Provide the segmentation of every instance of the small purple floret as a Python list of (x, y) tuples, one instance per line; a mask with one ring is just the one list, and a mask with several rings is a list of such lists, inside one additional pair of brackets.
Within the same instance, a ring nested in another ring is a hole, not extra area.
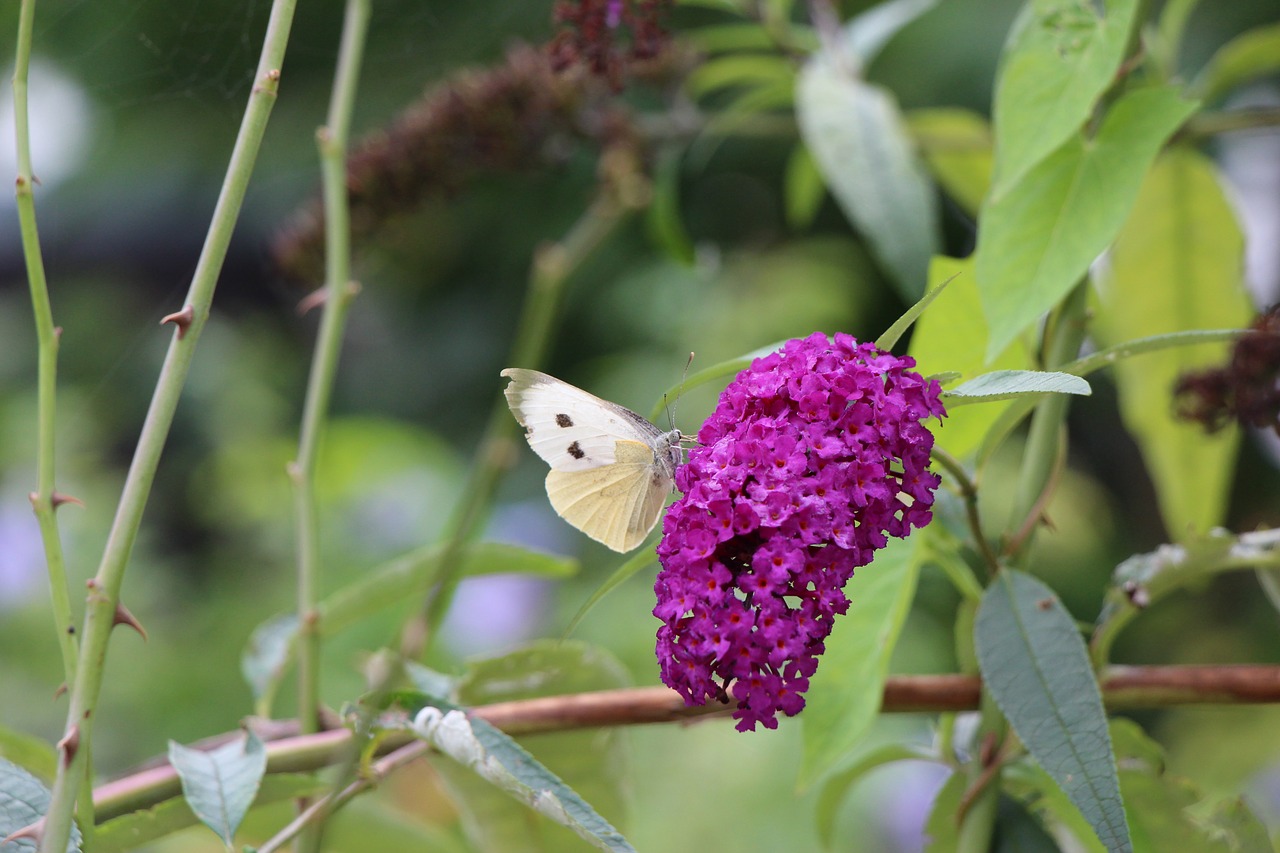
[(814, 334), (755, 361), (726, 388), (675, 479), (683, 495), (667, 510), (658, 554), (663, 568), (656, 579), (657, 653), (663, 681), (692, 705), (733, 695), (739, 731), (777, 727), (777, 714), (798, 714), (835, 616), (849, 609), (842, 589), (857, 567), (866, 565), (891, 536), (903, 537), (928, 523), (939, 477), (927, 470), (934, 437), (921, 421), (945, 415), (938, 384), (910, 370), (915, 360), (884, 353), (847, 335)]

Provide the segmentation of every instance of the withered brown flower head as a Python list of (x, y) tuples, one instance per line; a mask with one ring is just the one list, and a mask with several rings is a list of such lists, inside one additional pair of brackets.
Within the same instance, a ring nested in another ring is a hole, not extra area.
[[(457, 194), (483, 174), (536, 170), (563, 159), (574, 144), (583, 143), (605, 150), (638, 146), (630, 116), (615, 100), (607, 84), (578, 68), (557, 72), (545, 51), (528, 46), (511, 49), (504, 63), (490, 68), (460, 72), (432, 89), (389, 124), (355, 144), (347, 162), (352, 242), (358, 247), (393, 217), (411, 212), (430, 198)], [(323, 210), (318, 196), (296, 213), (273, 243), (272, 252), (277, 269), (292, 278), (313, 283), (323, 279)]]
[(1209, 433), (1217, 431), (1233, 420), (1245, 425), (1274, 429), (1280, 435), (1280, 305), (1275, 305), (1258, 317), (1250, 329), (1237, 340), (1228, 363), (1223, 367), (1183, 375), (1175, 387), (1178, 416), (1201, 423)]
[(549, 46), (553, 64), (558, 70), (581, 65), (597, 76), (605, 77), (615, 89), (620, 88), (628, 66), (633, 62), (652, 59), (662, 52), (671, 38), (662, 22), (672, 4), (671, 0), (561, 0), (555, 6), (554, 15), (561, 28)]

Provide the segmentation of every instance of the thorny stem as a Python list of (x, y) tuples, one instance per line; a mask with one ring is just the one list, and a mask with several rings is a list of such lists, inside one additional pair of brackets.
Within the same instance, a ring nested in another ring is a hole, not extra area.
[(38, 520), (46, 556), (56, 632), (58, 637), (67, 685), (74, 681), (78, 649), (74, 633), (65, 561), (56, 520), (55, 487), (55, 432), (57, 360), (60, 330), (55, 327), (37, 228), (33, 188), (35, 183), (30, 148), (28, 82), (35, 0), (24, 0), (21, 5), (13, 81), (15, 129), (18, 172), (15, 191), (22, 243), (38, 341), (37, 489), (32, 496), (33, 507)]
[(326, 279), (320, 327), (315, 344), (304, 405), (297, 458), (289, 469), (294, 485), (295, 520), (298, 555), (298, 616), (300, 621), (299, 672), (299, 718), (305, 732), (317, 731), (319, 698), (318, 659), (320, 629), (318, 622), (318, 512), (314, 480), (325, 418), (329, 408), (348, 310), (357, 289), (350, 282), (350, 234), (345, 162), (351, 114), (370, 8), (368, 0), (348, 0), (327, 124), (316, 133), (323, 175), (326, 239)]
[[(351, 255), (346, 163), (349, 131), (370, 12), (370, 0), (348, 0), (326, 124), (316, 133), (322, 170), (326, 239), (326, 279), (321, 321), (308, 380), (297, 459), (288, 469), (294, 484), (295, 523), (297, 544), (297, 609), (300, 629), (298, 653), (298, 714), (304, 734), (319, 730), (320, 619), (318, 609), (319, 567), (319, 513), (315, 488), (315, 474), (325, 419), (329, 408), (349, 307), (358, 288), (350, 281)], [(296, 842), (299, 852), (317, 850), (321, 842), (317, 824), (310, 824)]]
[(211, 304), (218, 278), (276, 96), (296, 0), (273, 0), (255, 81), (187, 297), (190, 321), (177, 327), (162, 367), (95, 578), (91, 580), (76, 676), (70, 692), (70, 705), (64, 737), (79, 746), (62, 750), (39, 850), (43, 853), (64, 853), (67, 847), (78, 782), (84, 777), (111, 632), (125, 572), (163, 448)]

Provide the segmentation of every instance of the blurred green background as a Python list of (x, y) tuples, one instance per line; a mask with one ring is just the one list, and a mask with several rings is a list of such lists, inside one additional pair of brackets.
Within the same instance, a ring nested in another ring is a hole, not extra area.
[[(38, 7), (32, 85), (39, 220), (61, 348), (59, 368), (59, 488), (85, 501), (60, 513), (74, 589), (93, 572), (169, 333), (156, 322), (182, 302), (250, 86), (268, 3), (81, 0)], [(148, 643), (127, 632), (113, 638), (95, 748), (104, 776), (181, 742), (232, 729), (253, 707), (238, 661), (251, 629), (293, 603), (292, 536), (286, 462), (292, 457), (316, 318), (293, 310), (308, 288), (275, 272), (267, 249), (293, 210), (313, 196), (319, 181), (313, 133), (325, 114), (343, 4), (300, 3), (277, 106), (125, 584), (125, 601), (151, 632)], [(563, 236), (592, 196), (595, 164), (588, 151), (534, 174), (488, 176), (458, 194), (434, 198), (356, 254), (361, 283), (340, 368), (321, 479), (325, 588), (333, 591), (379, 561), (436, 538), (457, 497), (491, 407), (536, 246)], [(795, 136), (726, 137), (683, 162), (680, 207), (698, 259), (684, 266), (657, 250), (641, 216), (626, 224), (571, 281), (545, 370), (644, 413), (678, 377), (691, 349), (702, 367), (814, 329), (875, 338), (904, 308), (829, 200), (810, 229), (787, 227), (780, 182)], [(739, 735), (725, 721), (627, 731), (632, 772), (629, 815), (619, 821), (642, 851), (813, 849), (812, 794), (794, 795), (800, 724), (787, 719), (778, 731)], [(34, 484), (35, 343), (12, 202), (0, 202), (0, 726), (57, 739), (65, 709), (36, 526), (26, 496)], [(1050, 511), (1056, 530), (1039, 541), (1037, 568), (1080, 619), (1093, 619), (1113, 565), (1164, 540), (1148, 479), (1119, 422), (1105, 377), (1073, 411), (1072, 466)], [(380, 2), (375, 2), (353, 136), (378, 128), (449, 72), (498, 62), (511, 42), (543, 43), (552, 35), (551, 2)], [(463, 586), (435, 663), (448, 670), (468, 655), (498, 652), (528, 638), (559, 635), (573, 613), (620, 561), (558, 521), (544, 500), (541, 463), (528, 452), (502, 486), (490, 536), (582, 556), (584, 571), (568, 584), (496, 579)], [(1013, 0), (951, 0), (908, 27), (869, 69), (870, 78), (894, 90), (904, 107), (960, 106), (988, 113), (996, 57), (1018, 3)], [(1280, 657), (1275, 615), (1250, 575), (1236, 574), (1154, 608), (1120, 639), (1117, 659), (1137, 663), (1274, 662)], [(1275, 827), (1280, 819), (1280, 708), (1190, 709), (1137, 717), (1169, 748), (1171, 768), (1218, 792), (1246, 790)], [(871, 775), (851, 800), (840, 830), (863, 851), (919, 849), (919, 825), (941, 778), (934, 768), (903, 766)], [(656, 684), (650, 573), (642, 573), (596, 607), (575, 634), (616, 654), (636, 684)], [(898, 672), (949, 672), (955, 595), (939, 573), (927, 571), (894, 668)], [(1278, 522), (1274, 444), (1245, 442), (1230, 526), (1237, 531)], [(1184, 61), (1193, 69), (1232, 34), (1276, 17), (1274, 0), (1201, 5), (1190, 26)], [(361, 655), (395, 636), (391, 617), (329, 644), (323, 694), (335, 707), (359, 692)], [(409, 778), (392, 786), (400, 818), (360, 806), (383, 822), (452, 819)], [(972, 248), (973, 222), (944, 205), (948, 254), (962, 256)], [(714, 390), (698, 389), (679, 403), (679, 426), (693, 432), (714, 403)], [(736, 18), (730, 11), (680, 7), (672, 22), (679, 29)], [(877, 736), (931, 736), (927, 717), (885, 719)], [(2, 159), (13, 173), (10, 101), (4, 92)], [(17, 9), (0, 19), (0, 49), (12, 51)], [(193, 833), (160, 849), (190, 849), (213, 838)]]

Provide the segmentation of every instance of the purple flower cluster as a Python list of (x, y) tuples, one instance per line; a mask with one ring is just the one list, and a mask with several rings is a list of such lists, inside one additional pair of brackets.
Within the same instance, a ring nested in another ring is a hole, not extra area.
[(928, 523), (939, 477), (927, 469), (934, 437), (921, 421), (945, 414), (938, 385), (909, 370), (915, 360), (884, 353), (847, 335), (812, 334), (752, 363), (725, 390), (675, 479), (683, 495), (668, 509), (658, 550), (662, 568), (656, 580), (657, 652), (663, 681), (693, 705), (726, 696), (726, 687), (737, 702), (738, 730), (777, 727), (776, 713), (797, 714), (836, 615), (849, 610), (842, 586), (891, 536), (900, 537)]

